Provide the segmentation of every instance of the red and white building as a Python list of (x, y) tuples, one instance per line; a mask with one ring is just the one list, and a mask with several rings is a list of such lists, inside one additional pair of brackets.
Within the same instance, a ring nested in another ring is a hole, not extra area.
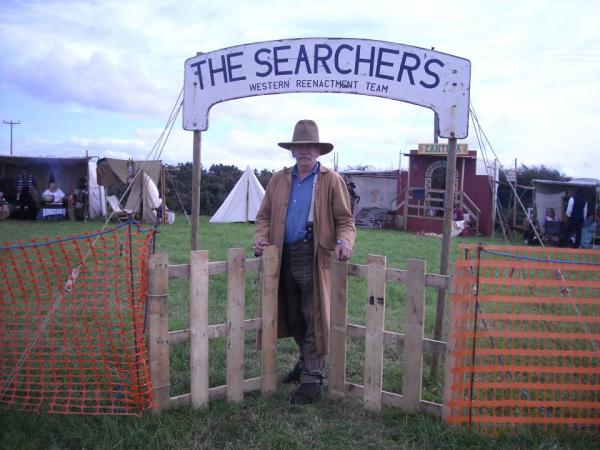
[[(409, 158), (409, 170), (369, 172), (348, 171), (343, 174), (348, 183), (354, 183), (354, 189), (361, 200), (355, 204), (354, 212), (358, 225), (368, 225), (368, 219), (373, 224), (392, 224), (407, 231), (436, 233), (441, 234), (443, 230), (443, 223), (447, 154), (447, 144), (419, 144), (418, 148), (405, 155)], [(455, 180), (455, 204), (461, 208), (468, 222), (467, 233), (474, 234), (488, 235), (492, 233), (497, 173), (495, 167), (486, 167), (483, 161), (477, 158), (477, 151), (468, 149), (467, 144), (458, 144), (457, 149)]]

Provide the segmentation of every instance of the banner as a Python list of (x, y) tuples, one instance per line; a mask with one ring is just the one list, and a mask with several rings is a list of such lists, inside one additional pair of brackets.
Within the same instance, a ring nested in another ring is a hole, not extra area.
[[(434, 143), (428, 144), (418, 144), (418, 154), (437, 155), (447, 155), (448, 151), (448, 144)], [(468, 155), (468, 144), (457, 144), (456, 149), (456, 155)]]
[(430, 108), (439, 115), (439, 137), (466, 138), (468, 133), (469, 94), (470, 84), (470, 60), (430, 50), (388, 42), (358, 39), (308, 38), (261, 42), (227, 48), (195, 56), (185, 61), (183, 129), (205, 131), (208, 127), (208, 113), (213, 104), (238, 98), (263, 95), (299, 92), (324, 92), (356, 94), (380, 97), (406, 102)]

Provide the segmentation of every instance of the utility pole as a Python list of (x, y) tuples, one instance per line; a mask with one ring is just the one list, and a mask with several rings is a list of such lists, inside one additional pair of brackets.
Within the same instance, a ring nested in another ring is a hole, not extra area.
[(516, 227), (516, 221), (517, 199), (517, 158), (515, 158), (514, 165), (514, 177), (513, 184), (514, 182), (513, 199), (513, 229), (517, 228)]
[(13, 153), (13, 126), (16, 125), (20, 124), (20, 120), (19, 122), (13, 122), (12, 120), (10, 121), (3, 121), (4, 124), (6, 124), (10, 125), (10, 154), (12, 157)]

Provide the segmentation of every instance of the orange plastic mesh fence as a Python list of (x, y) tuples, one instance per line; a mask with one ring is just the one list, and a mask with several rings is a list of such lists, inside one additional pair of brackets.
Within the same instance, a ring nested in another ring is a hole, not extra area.
[(148, 364), (148, 354), (144, 336), (146, 301), (146, 269), (152, 233), (133, 224), (122, 224), (114, 228), (93, 234), (0, 245), (0, 403), (10, 408), (62, 414), (105, 414), (138, 415), (151, 406), (152, 400)]
[(450, 369), (449, 423), (468, 425), (488, 432), (525, 425), (564, 426), (579, 428), (600, 428), (600, 251), (554, 248), (464, 245), (459, 247), (460, 258), (456, 261), (453, 291), (450, 301), (451, 321), (448, 354)]

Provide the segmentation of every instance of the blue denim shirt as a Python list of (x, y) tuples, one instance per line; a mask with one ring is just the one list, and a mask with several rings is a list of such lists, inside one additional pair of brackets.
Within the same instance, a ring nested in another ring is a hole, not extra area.
[(296, 165), (292, 170), (292, 182), (286, 217), (286, 223), (284, 241), (287, 245), (304, 239), (307, 235), (306, 226), (312, 199), (313, 183), (320, 166), (318, 161), (313, 168), (312, 173), (300, 182)]

